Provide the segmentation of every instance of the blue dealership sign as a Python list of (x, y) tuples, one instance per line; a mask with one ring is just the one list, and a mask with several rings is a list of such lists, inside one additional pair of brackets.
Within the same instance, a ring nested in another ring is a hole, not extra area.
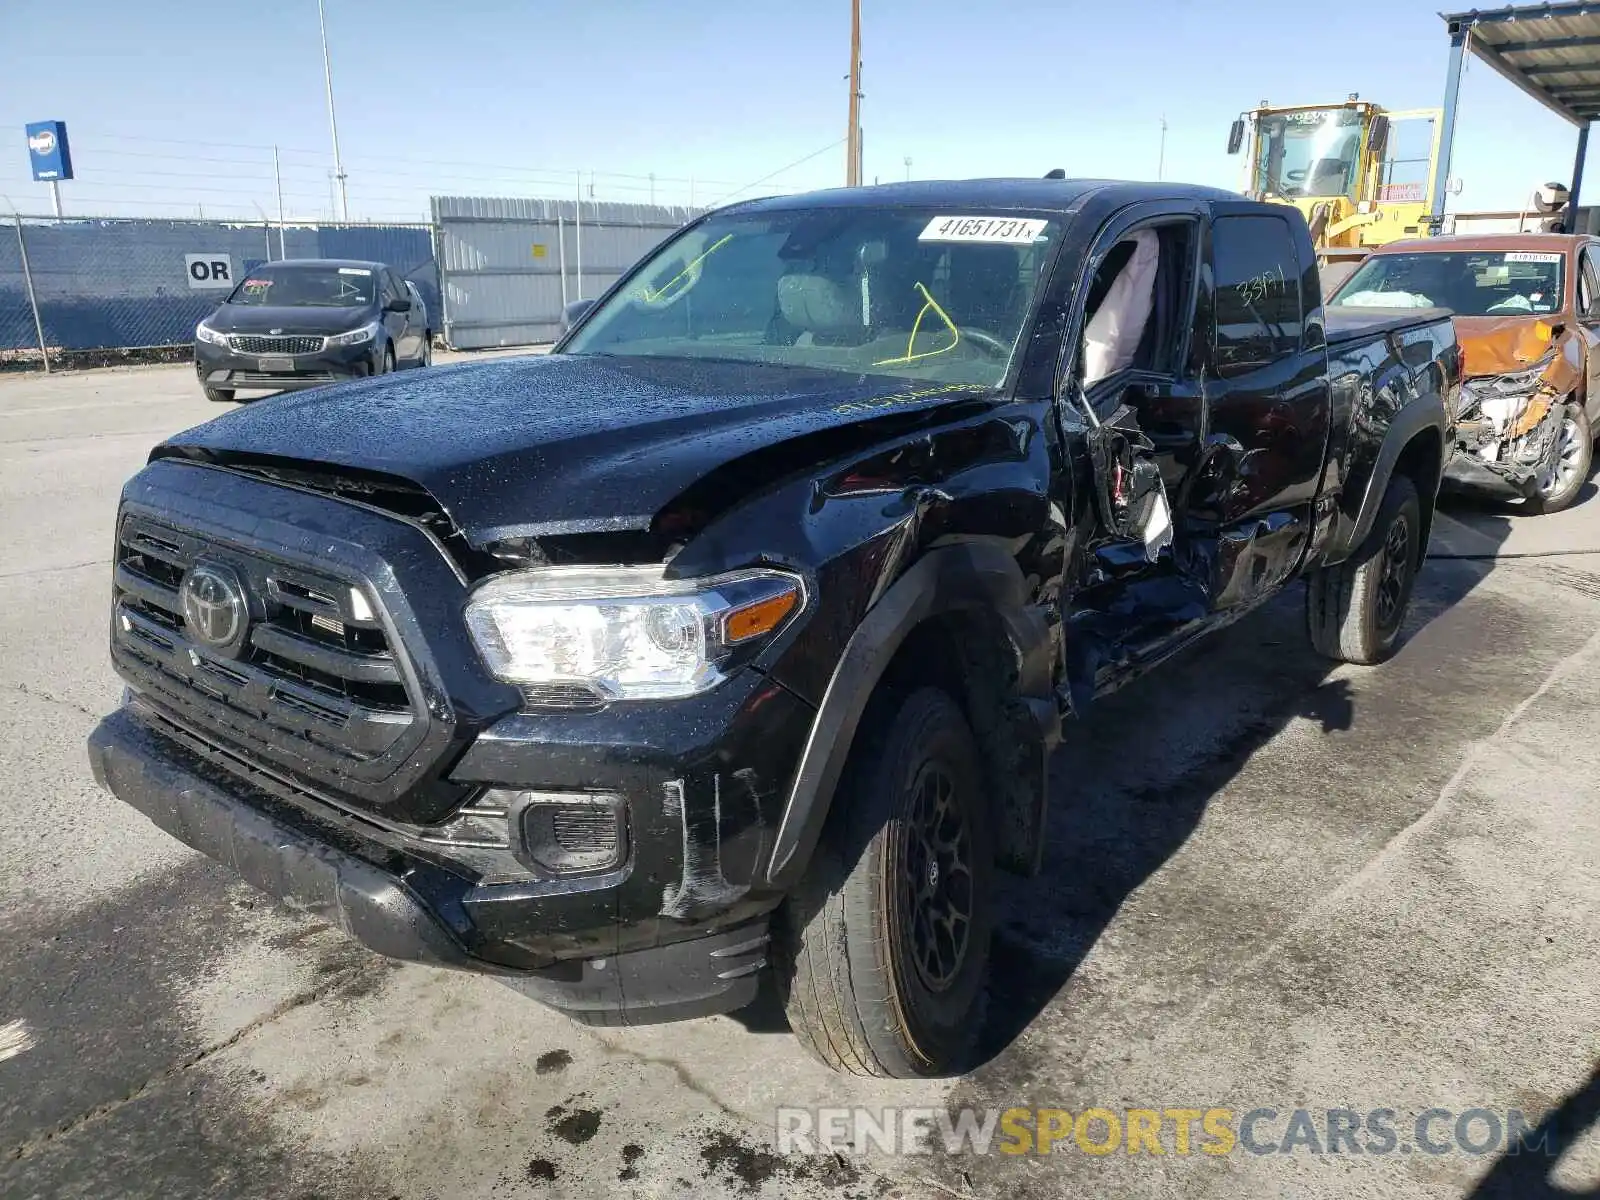
[(26, 130), (33, 180), (38, 181), (55, 181), (73, 178), (73, 174), (66, 125), (60, 121), (42, 121), (26, 124)]

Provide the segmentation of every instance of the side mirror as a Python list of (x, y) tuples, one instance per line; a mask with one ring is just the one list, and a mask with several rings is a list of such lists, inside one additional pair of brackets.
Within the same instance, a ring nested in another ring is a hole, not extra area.
[(1385, 154), (1390, 130), (1390, 122), (1388, 117), (1381, 115), (1373, 117), (1369, 135), (1369, 149), (1372, 155), (1382, 161)]
[(1226, 151), (1230, 155), (1238, 154), (1242, 146), (1246, 130), (1246, 121), (1242, 118), (1238, 118), (1231, 125)]
[(560, 325), (560, 331), (563, 336), (579, 322), (596, 303), (596, 299), (583, 299), (570, 302), (563, 307)]
[(383, 304), (383, 312), (400, 313), (409, 312), (412, 307), (411, 301), (406, 297), (396, 297), (390, 299)]

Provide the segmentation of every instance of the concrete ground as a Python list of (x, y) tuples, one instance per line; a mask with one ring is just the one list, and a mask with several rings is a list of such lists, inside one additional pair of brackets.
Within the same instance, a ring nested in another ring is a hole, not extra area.
[[(767, 1012), (633, 1031), (583, 1029), (487, 980), (379, 961), (324, 927), (266, 901), (99, 791), (86, 768), (83, 739), (120, 694), (104, 649), (112, 521), (118, 488), (161, 436), (214, 415), (184, 366), (0, 379), (0, 1000), (0, 1196), (33, 1197), (377, 1198), (680, 1196), (1556, 1197), (1600, 1194), (1600, 499), (1552, 519), (1457, 503), (1439, 527), (1433, 560), (1422, 578), (1404, 650), (1384, 669), (1329, 668), (1306, 648), (1297, 591), (1103, 705), (1063, 748), (1044, 876), (1008, 885), (991, 1006), (993, 1058), (962, 1081), (885, 1085), (833, 1076), (804, 1057)], [(888, 1104), (956, 1108), (1228, 1108), (1237, 1133), (1248, 1110), (1269, 1109), (1247, 1145), (1295, 1153), (1181, 1154), (1169, 1123), (1162, 1154), (1086, 1153), (1070, 1137), (1047, 1156), (774, 1155), (777, 1108)], [(1456, 1113), (1515, 1109), (1572, 1143), (1563, 1156), (1503, 1155), (1483, 1115), (1465, 1139), (1490, 1151), (1430, 1153), (1411, 1136), (1418, 1112), (1449, 1110), (1431, 1129), (1448, 1141)], [(1327, 1109), (1395, 1110), (1396, 1143), (1327, 1153)], [(1293, 1135), (1295, 1108), (1310, 1109), (1318, 1153)]]

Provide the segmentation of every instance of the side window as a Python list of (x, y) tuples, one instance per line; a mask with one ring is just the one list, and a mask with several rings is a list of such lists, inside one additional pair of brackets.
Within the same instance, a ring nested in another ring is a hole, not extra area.
[(1080, 354), (1080, 377), (1086, 387), (1123, 369), (1165, 374), (1177, 373), (1190, 307), (1194, 235), (1198, 227), (1191, 219), (1148, 225), (1123, 235), (1105, 256), (1091, 281), (1085, 304), (1085, 321)]
[(386, 268), (384, 273), (387, 284), (387, 290), (391, 298), (406, 300), (410, 299), (403, 284), (392, 269)]
[(1226, 375), (1262, 366), (1300, 351), (1302, 330), (1300, 267), (1289, 222), (1273, 215), (1220, 217), (1214, 222), (1212, 241), (1215, 288), (1215, 363), (1219, 373)]
[(1597, 269), (1595, 260), (1596, 246), (1585, 246), (1581, 254), (1580, 265), (1578, 303), (1580, 316), (1591, 317), (1600, 316), (1600, 273)]

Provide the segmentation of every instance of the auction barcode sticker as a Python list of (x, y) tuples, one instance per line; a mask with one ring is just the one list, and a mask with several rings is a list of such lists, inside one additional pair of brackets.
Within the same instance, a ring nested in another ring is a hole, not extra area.
[(1507, 252), (1504, 257), (1504, 261), (1508, 263), (1560, 263), (1564, 257), (1563, 253), (1555, 252)]
[(918, 236), (920, 241), (959, 242), (979, 242), (1009, 244), (1031, 244), (1041, 236), (1050, 222), (1044, 219), (1001, 218), (976, 216), (942, 215), (933, 218)]

